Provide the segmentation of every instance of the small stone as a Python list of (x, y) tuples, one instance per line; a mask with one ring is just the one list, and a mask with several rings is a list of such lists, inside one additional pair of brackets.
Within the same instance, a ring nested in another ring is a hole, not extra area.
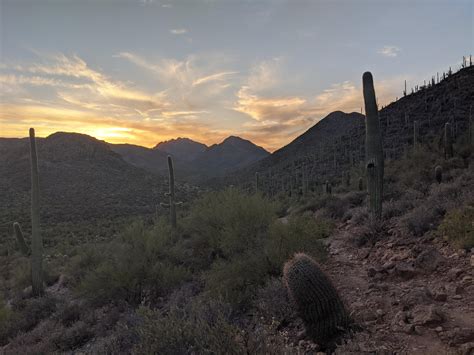
[(416, 258), (415, 262), (415, 266), (419, 269), (426, 271), (435, 271), (442, 261), (444, 257), (434, 248), (428, 248), (420, 253)]
[(443, 327), (439, 326), (435, 328), (435, 331), (439, 333), (443, 331)]
[(462, 299), (462, 296), (458, 294), (456, 296), (455, 294), (452, 298), (456, 300), (458, 300)]
[(383, 317), (386, 313), (381, 309), (377, 309), (376, 312), (377, 316), (379, 317)]
[(464, 276), (462, 279), (462, 283), (464, 284), (468, 284), (472, 282), (473, 278), (472, 277), (468, 275), (469, 276)]
[(474, 255), (471, 255), (470, 258), (470, 263), (473, 268), (474, 266)]
[(370, 267), (367, 271), (368, 278), (369, 277), (374, 277), (377, 273), (376, 269), (374, 267)]
[(406, 280), (408, 280), (412, 278), (416, 275), (416, 272), (414, 268), (411, 264), (404, 262), (400, 262), (395, 266), (394, 271), (396, 275)]
[(429, 326), (430, 327), (437, 326), (445, 321), (445, 317), (443, 313), (437, 308), (433, 305), (428, 306), (419, 306), (415, 309), (413, 323), (417, 325)]
[(454, 280), (456, 279), (462, 274), (463, 270), (458, 268), (453, 268), (448, 271), (447, 275), (450, 280)]

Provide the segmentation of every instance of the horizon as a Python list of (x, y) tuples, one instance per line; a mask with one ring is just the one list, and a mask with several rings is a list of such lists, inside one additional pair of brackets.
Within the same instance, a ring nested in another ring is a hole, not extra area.
[(261, 1), (257, 2), (128, 0), (113, 3), (108, 1), (97, 2), (15, 1), (2, 0), (1, 5), (1, 53), (0, 76), (1, 93), (0, 136), (7, 138), (23, 138), (31, 125), (40, 137), (60, 131), (82, 133), (110, 143), (125, 143), (149, 147), (180, 136), (211, 146), (232, 135), (246, 139), (272, 152), (286, 145), (333, 111), (359, 112), (362, 105), (361, 79), (363, 71), (373, 72), (380, 105), (386, 105), (401, 97), (405, 79), (408, 89), (451, 67), (456, 69), (463, 57), (473, 53), (473, 4), (468, 0), (405, 3), (397, 1), (328, 2), (322, 1)]

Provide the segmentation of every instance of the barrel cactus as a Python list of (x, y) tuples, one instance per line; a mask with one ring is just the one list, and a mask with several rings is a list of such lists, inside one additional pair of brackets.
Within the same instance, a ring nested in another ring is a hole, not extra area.
[(290, 297), (296, 305), (299, 314), (305, 325), (306, 335), (313, 339), (320, 344), (326, 344), (336, 336), (344, 331), (350, 324), (350, 319), (345, 307), (336, 289), (332, 284), (330, 280), (312, 258), (303, 253), (296, 253), (292, 259), (285, 263), (283, 273), (283, 279), (288, 291)]
[(384, 175), (384, 158), (379, 118), (374, 87), (372, 74), (366, 71), (363, 75), (363, 93), (365, 105), (366, 117), (366, 137), (365, 141), (366, 155), (367, 185), (369, 196), (369, 209), (371, 216), (379, 219), (382, 215), (383, 181)]

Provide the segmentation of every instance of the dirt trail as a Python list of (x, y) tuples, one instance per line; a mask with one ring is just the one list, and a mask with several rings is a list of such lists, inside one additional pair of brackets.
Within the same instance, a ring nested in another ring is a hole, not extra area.
[(358, 227), (347, 224), (340, 226), (335, 234), (331, 237), (329, 246), (330, 256), (324, 268), (330, 274), (357, 323), (362, 327), (347, 343), (338, 348), (338, 352), (391, 352), (415, 354), (474, 354), (474, 298), (473, 267), (470, 260), (471, 254), (454, 250), (444, 243), (432, 238), (413, 240), (394, 235), (388, 235), (371, 247), (357, 247), (353, 240), (354, 235), (361, 232)]

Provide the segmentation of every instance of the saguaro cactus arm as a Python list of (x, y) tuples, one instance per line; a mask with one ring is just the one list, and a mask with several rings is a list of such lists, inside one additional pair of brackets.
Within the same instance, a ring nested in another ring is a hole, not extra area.
[(21, 252), (26, 256), (30, 256), (31, 252), (31, 250), (27, 245), (20, 225), (18, 222), (14, 222), (13, 225), (15, 235)]

